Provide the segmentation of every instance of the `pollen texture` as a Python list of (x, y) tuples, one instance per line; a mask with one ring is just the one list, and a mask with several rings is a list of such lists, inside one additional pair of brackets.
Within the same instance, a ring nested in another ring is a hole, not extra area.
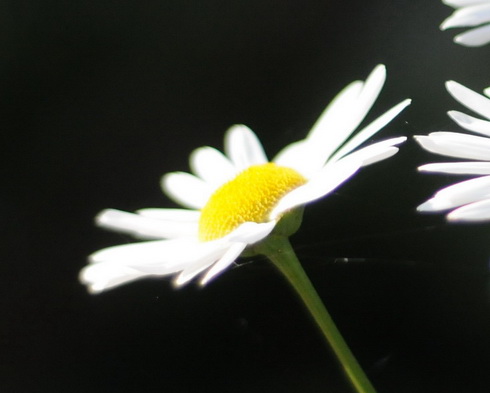
[(305, 183), (306, 179), (293, 169), (279, 166), (273, 163), (252, 166), (240, 173), (232, 180), (226, 183), (216, 190), (202, 210), (199, 225), (199, 240), (204, 241), (214, 240), (226, 235), (243, 223), (248, 222), (262, 223), (268, 221), (269, 214), (283, 196), (292, 190)]

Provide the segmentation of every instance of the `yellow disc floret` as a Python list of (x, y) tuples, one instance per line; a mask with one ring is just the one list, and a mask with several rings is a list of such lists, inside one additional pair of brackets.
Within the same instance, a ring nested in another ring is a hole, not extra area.
[(283, 196), (292, 190), (305, 183), (306, 179), (296, 171), (290, 168), (279, 166), (273, 163), (251, 166), (239, 174), (232, 180), (226, 183), (216, 190), (202, 210), (199, 225), (199, 240), (206, 241), (217, 239), (226, 235), (235, 229), (241, 224), (247, 222), (263, 223), (269, 221), (269, 214)]

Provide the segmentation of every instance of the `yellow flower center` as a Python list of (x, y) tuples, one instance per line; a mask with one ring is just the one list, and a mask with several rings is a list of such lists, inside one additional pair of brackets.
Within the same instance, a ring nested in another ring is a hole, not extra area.
[(295, 170), (272, 163), (251, 166), (239, 174), (232, 180), (223, 185), (215, 191), (202, 211), (199, 223), (199, 240), (206, 241), (217, 239), (226, 235), (235, 229), (241, 224), (247, 222), (263, 223), (269, 221), (269, 214), (283, 196), (292, 190), (305, 183), (306, 179)]

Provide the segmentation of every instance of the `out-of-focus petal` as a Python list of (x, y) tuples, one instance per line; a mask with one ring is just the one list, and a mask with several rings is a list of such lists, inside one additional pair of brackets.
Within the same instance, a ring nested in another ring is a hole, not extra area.
[(190, 157), (190, 166), (192, 171), (203, 180), (214, 188), (217, 188), (227, 181), (233, 178), (236, 173), (236, 169), (227, 157), (217, 150), (211, 147), (206, 146), (197, 149), (193, 151)]
[(144, 217), (152, 218), (157, 220), (170, 221), (181, 223), (198, 223), (201, 213), (199, 210), (179, 209), (155, 208), (145, 208), (137, 210), (138, 214)]
[(234, 164), (238, 171), (243, 170), (253, 165), (264, 164), (268, 161), (262, 146), (254, 132), (244, 125), (235, 125), (228, 130), (225, 137), (225, 152)]
[(443, 30), (450, 28), (459, 27), (464, 27), (466, 26), (471, 27), (476, 26), (490, 21), (490, 3), (486, 2), (488, 3), (484, 3), (469, 5), (464, 7), (457, 10), (441, 24), (440, 28)]
[(454, 8), (457, 8), (465, 6), (488, 3), (489, 0), (442, 0), (442, 4), (443, 3), (450, 6)]
[(469, 47), (479, 47), (488, 44), (490, 41), (490, 25), (487, 24), (483, 26), (472, 29), (468, 31), (455, 36), (454, 38), (454, 42), (461, 45)]
[(197, 222), (182, 222), (162, 220), (146, 217), (136, 214), (121, 211), (113, 209), (105, 209), (96, 216), (96, 221), (97, 225), (104, 228), (126, 233), (142, 238), (153, 239), (171, 238), (191, 236), (197, 236), (198, 227)]
[(462, 104), (476, 113), (480, 114), (490, 120), (490, 99), (454, 81), (446, 81), (446, 87), (449, 93), (458, 101)]
[(475, 222), (482, 221), (486, 221), (490, 219), (490, 199), (486, 199), (459, 208), (454, 210), (447, 215), (448, 221), (461, 222), (468, 222), (470, 221)]
[(221, 258), (218, 262), (217, 262), (209, 269), (199, 283), (204, 286), (211, 280), (228, 267), (235, 261), (244, 250), (247, 245), (246, 243), (234, 243), (226, 252)]
[(208, 200), (213, 190), (206, 182), (190, 174), (182, 172), (173, 172), (165, 175), (162, 179), (161, 185), (164, 192), (176, 202), (186, 207), (194, 209), (200, 209), (204, 207)]
[(490, 158), (490, 139), (483, 137), (451, 132), (434, 132), (426, 136), (415, 136), (416, 141), (425, 149), (433, 153), (439, 154), (452, 157), (456, 157), (465, 159), (486, 160)]
[(461, 174), (486, 175), (490, 175), (490, 162), (448, 162), (444, 163), (438, 163), (426, 164), (417, 168), (421, 172), (432, 172), (452, 174)]
[(490, 121), (484, 120), (470, 116), (464, 113), (457, 111), (449, 111), (448, 114), (457, 124), (466, 129), (470, 131), (476, 132), (483, 135), (490, 136)]
[(490, 198), (490, 176), (486, 176), (464, 181), (442, 189), (435, 194), (434, 197), (425, 202), (418, 207), (417, 210), (422, 211), (438, 211), (447, 210), (484, 199)]

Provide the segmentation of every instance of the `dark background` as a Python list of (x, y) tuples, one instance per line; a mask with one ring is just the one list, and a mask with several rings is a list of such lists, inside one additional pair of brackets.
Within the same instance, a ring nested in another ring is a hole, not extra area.
[[(225, 273), (203, 290), (192, 284), (176, 292), (166, 279), (141, 281), (92, 297), (76, 279), (89, 254), (101, 248), (132, 241), (129, 237), (100, 230), (93, 225), (93, 216), (106, 206), (131, 211), (143, 207), (175, 207), (158, 189), (162, 173), (187, 169), (190, 150), (202, 145), (221, 147), (226, 127), (242, 122), (256, 131), (271, 158), (282, 146), (304, 137), (323, 108), (343, 86), (355, 79), (364, 79), (378, 62), (387, 64), (388, 81), (369, 119), (409, 96), (415, 101), (376, 138), (458, 129), (445, 114), (448, 109), (461, 109), (444, 89), (444, 81), (454, 79), (478, 91), (489, 85), (490, 47), (469, 49), (451, 43), (455, 32), (439, 32), (438, 25), (452, 10), (436, 0), (212, 1), (155, 0), (81, 1), (0, 0), (0, 110), (2, 162), (1, 221), (3, 250), (0, 265), (0, 392), (350, 392), (335, 361), (293, 293), (267, 261), (257, 258)], [(416, 165), (441, 159), (424, 152), (410, 139), (396, 157), (366, 168), (329, 197), (307, 208), (302, 228), (292, 239), (299, 256), (343, 334), (380, 392), (488, 392), (490, 340), (488, 261), (490, 256), (490, 225), (446, 225), (443, 215), (419, 215), (414, 208), (439, 188), (457, 180), (454, 176), (416, 174)]]

